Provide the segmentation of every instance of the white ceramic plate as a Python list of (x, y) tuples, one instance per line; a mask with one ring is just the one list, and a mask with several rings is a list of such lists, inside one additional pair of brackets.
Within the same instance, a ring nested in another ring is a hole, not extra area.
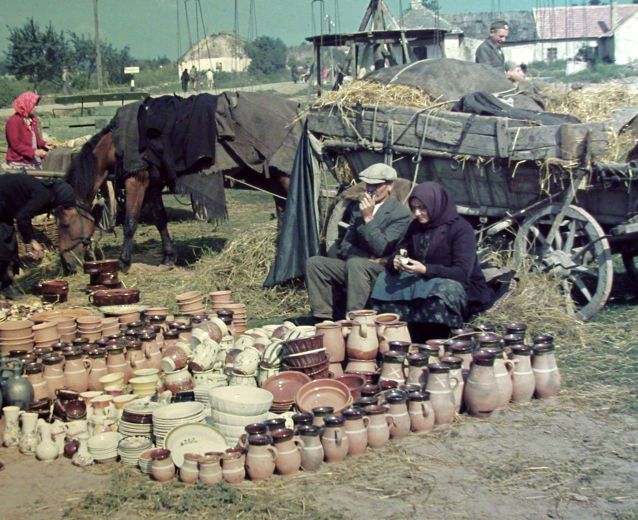
[(132, 304), (128, 305), (118, 305), (102, 306), (98, 308), (103, 313), (108, 315), (112, 315), (116, 316), (133, 312), (142, 312), (149, 308), (147, 305)]
[(177, 427), (171, 430), (164, 440), (164, 446), (171, 451), (171, 458), (176, 466), (181, 467), (186, 453), (196, 453), (202, 455), (208, 452), (224, 452), (228, 447), (226, 439), (217, 429), (207, 424), (185, 424)]
[(159, 407), (153, 411), (153, 422), (163, 422), (177, 420), (198, 415), (203, 411), (203, 405), (198, 402), (190, 401), (192, 402), (175, 403)]

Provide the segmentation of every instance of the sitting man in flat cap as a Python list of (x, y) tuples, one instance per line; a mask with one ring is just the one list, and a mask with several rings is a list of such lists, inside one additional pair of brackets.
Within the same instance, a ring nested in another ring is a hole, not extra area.
[(491, 24), (489, 37), (476, 49), (475, 60), (478, 63), (482, 63), (499, 69), (505, 72), (505, 59), (501, 47), (509, 35), (509, 26), (507, 22), (499, 19)]
[[(346, 312), (365, 308), (374, 283), (380, 272), (384, 270), (383, 258), (391, 253), (404, 234), (411, 220), (411, 214), (407, 207), (394, 197), (390, 197), (397, 175), (396, 170), (390, 166), (380, 163), (368, 167), (360, 173), (359, 178), (365, 185), (365, 191), (358, 202), (352, 201), (344, 214), (344, 221), (339, 224), (347, 230), (337, 245), (337, 258), (314, 256), (308, 259), (306, 266), (306, 281), (312, 314), (316, 319), (343, 319), (343, 306)], [(345, 288), (345, 302), (342, 296)]]

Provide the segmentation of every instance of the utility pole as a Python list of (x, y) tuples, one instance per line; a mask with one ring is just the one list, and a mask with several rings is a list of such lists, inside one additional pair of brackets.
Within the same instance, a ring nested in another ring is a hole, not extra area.
[(94, 19), (95, 31), (96, 60), (97, 81), (98, 85), (98, 89), (99, 93), (103, 93), (103, 76), (101, 54), (99, 34), (99, 28), (98, 5), (98, 0), (93, 0)]

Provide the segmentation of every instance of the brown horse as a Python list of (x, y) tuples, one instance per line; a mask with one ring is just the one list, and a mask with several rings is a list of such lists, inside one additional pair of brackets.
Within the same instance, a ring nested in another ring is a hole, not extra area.
[[(64, 178), (74, 189), (77, 202), (76, 207), (61, 210), (58, 216), (60, 251), (63, 268), (67, 272), (73, 272), (86, 256), (95, 228), (95, 218), (91, 209), (98, 192), (107, 179), (109, 172), (115, 172), (120, 166), (110, 128), (106, 127), (103, 131), (91, 138), (74, 158)], [(172, 265), (177, 259), (167, 227), (167, 215), (162, 201), (161, 192), (164, 186), (151, 177), (148, 170), (142, 170), (124, 179), (123, 188), (125, 193), (124, 240), (120, 256), (121, 267), (124, 272), (130, 267), (135, 235), (143, 203), (149, 207), (153, 221), (161, 236), (163, 253), (162, 264)], [(271, 168), (269, 179), (244, 167), (237, 160), (238, 168), (226, 172), (235, 178), (242, 179), (254, 186), (274, 194), (276, 207), (279, 215), (283, 210), (289, 186), (290, 175)]]

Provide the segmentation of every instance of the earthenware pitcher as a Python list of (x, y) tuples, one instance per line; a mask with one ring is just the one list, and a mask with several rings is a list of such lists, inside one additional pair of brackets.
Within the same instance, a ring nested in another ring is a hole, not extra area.
[(3, 434), (3, 444), (7, 447), (17, 446), (19, 444), (20, 436), (20, 429), (19, 420), (20, 408), (17, 406), (6, 406), (2, 409), (5, 419), (5, 426)]
[(191, 453), (186, 453), (181, 467), (179, 471), (179, 480), (184, 483), (188, 484), (192, 484), (198, 481), (200, 476), (199, 465), (201, 457), (199, 454)]
[(29, 381), (33, 389), (33, 402), (38, 401), (49, 397), (47, 382), (44, 380), (43, 373), (43, 367), (41, 363), (30, 363), (25, 365), (24, 370), (26, 379)]
[(204, 484), (210, 486), (220, 483), (223, 479), (223, 471), (221, 465), (221, 453), (208, 453), (199, 457), (199, 480)]
[(270, 477), (274, 472), (276, 463), (277, 453), (276, 449), (271, 444), (271, 436), (258, 434), (248, 436), (248, 449), (246, 457), (246, 470), (250, 479), (254, 481), (264, 480)]
[(222, 466), (222, 475), (224, 480), (229, 483), (238, 483), (243, 481), (245, 477), (245, 453), (243, 449), (239, 448), (232, 448), (226, 450), (221, 460)]
[(367, 427), (368, 446), (374, 449), (382, 448), (388, 441), (390, 437), (390, 426), (392, 419), (387, 413), (387, 407), (376, 405), (370, 405), (365, 407), (364, 410), (369, 420)]
[(65, 357), (64, 371), (65, 387), (76, 392), (85, 392), (88, 388), (89, 375), (92, 365), (91, 361), (88, 359), (82, 359), (82, 355), (81, 350), (67, 354)]
[(324, 449), (325, 459), (328, 463), (341, 462), (348, 455), (349, 447), (349, 441), (344, 429), (345, 417), (333, 415), (324, 418), (324, 430), (321, 437), (322, 444)]
[(167, 449), (156, 449), (151, 452), (151, 457), (152, 461), (151, 468), (151, 473), (154, 479), (159, 482), (164, 482), (171, 481), (175, 475), (175, 467), (171, 457), (171, 452)]
[(433, 363), (428, 366), (429, 374), (426, 389), (430, 394), (430, 401), (435, 414), (435, 424), (446, 424), (452, 422), (456, 414), (456, 404), (454, 398), (454, 390), (459, 383), (456, 378), (452, 379), (449, 375), (449, 367), (440, 363)]
[(393, 438), (400, 438), (404, 437), (410, 432), (411, 426), (410, 419), (406, 403), (408, 395), (401, 391), (392, 391), (386, 395), (386, 400), (388, 407), (388, 412), (391, 418), (390, 435)]
[(406, 380), (406, 369), (405, 365), (406, 355), (402, 353), (391, 351), (386, 351), (383, 355), (383, 361), (379, 381), (394, 381), (398, 384), (403, 384)]
[(431, 405), (429, 392), (425, 391), (426, 392), (411, 392), (408, 396), (408, 410), (410, 421), (410, 428), (412, 432), (428, 432), (433, 429), (435, 422), (435, 415)]
[(94, 463), (94, 460), (88, 449), (88, 441), (89, 437), (87, 432), (83, 432), (76, 437), (79, 442), (79, 446), (72, 458), (72, 463), (77, 466), (81, 467), (88, 466)]
[(499, 404), (500, 398), (494, 368), (495, 357), (493, 353), (479, 351), (474, 354), (474, 359), (465, 386), (463, 399), (467, 410), (471, 415), (482, 418), (489, 417)]
[(352, 311), (348, 313), (348, 319), (352, 321), (346, 347), (348, 357), (352, 359), (367, 360), (372, 360), (376, 358), (378, 351), (379, 344), (374, 323), (374, 318), (377, 312), (370, 310), (360, 310), (358, 311)]
[(114, 373), (122, 373), (124, 376), (124, 383), (126, 384), (132, 375), (132, 369), (124, 354), (124, 345), (113, 345), (107, 348), (107, 371), (109, 374)]
[(440, 359), (441, 363), (448, 366), (450, 370), (449, 374), (451, 378), (455, 378), (459, 383), (454, 389), (454, 396), (456, 411), (456, 413), (460, 413), (462, 405), (463, 392), (464, 388), (464, 380), (462, 368), (463, 360), (462, 358), (455, 356), (445, 356)]
[(52, 429), (51, 425), (42, 419), (38, 419), (37, 426), (38, 429), (40, 442), (37, 444), (35, 452), (38, 459), (42, 461), (49, 462), (56, 459), (59, 453), (58, 448), (52, 438)]
[(346, 349), (345, 344), (345, 338), (347, 334), (347, 329), (344, 329), (341, 324), (329, 321), (316, 324), (316, 335), (323, 335), (323, 345), (326, 350), (330, 363), (337, 363), (343, 361), (345, 358), (345, 353)]
[(108, 373), (106, 362), (106, 357), (102, 350), (94, 350), (88, 353), (88, 357), (91, 362), (91, 366), (88, 377), (88, 390), (95, 391), (102, 390), (103, 386), (99, 381), (99, 379)]
[(146, 367), (151, 368), (160, 369), (162, 357), (160, 346), (158, 339), (162, 334), (147, 333), (143, 333), (139, 338), (142, 343), (142, 349), (146, 358)]
[(363, 410), (358, 408), (348, 408), (341, 412), (345, 418), (344, 429), (347, 436), (349, 445), (348, 454), (354, 456), (364, 453), (368, 445), (367, 426), (369, 419), (365, 414)]
[(282, 475), (289, 475), (295, 473), (299, 470), (301, 463), (301, 455), (303, 448), (303, 440), (295, 436), (292, 429), (283, 428), (273, 431), (271, 434), (274, 442), (274, 446), (277, 452), (276, 465), (277, 472)]
[(13, 359), (8, 364), (4, 364), (2, 371), (1, 388), (4, 404), (10, 406), (17, 406), (22, 410), (29, 410), (33, 401), (33, 389), (30, 382), (22, 377), (22, 372), (23, 362), (17, 359)]
[(531, 363), (531, 347), (519, 344), (510, 346), (512, 359), (514, 366), (512, 374), (512, 384), (513, 388), (512, 395), (512, 401), (516, 403), (526, 403), (530, 402), (534, 394), (535, 388), (535, 378)]
[(384, 353), (390, 350), (389, 342), (393, 341), (397, 341), (411, 343), (411, 338), (406, 321), (396, 321), (394, 322), (376, 326), (379, 339), (379, 352)]
[(301, 460), (301, 466), (304, 471), (315, 471), (320, 467), (324, 459), (324, 451), (320, 436), (321, 430), (319, 427), (312, 424), (306, 424), (298, 426), (297, 432), (304, 443)]
[(20, 452), (27, 454), (34, 454), (38, 443), (37, 430), (38, 413), (26, 412), (22, 411), (20, 414), (20, 419), (22, 424), (22, 428), (19, 443)]
[(490, 352), (495, 355), (494, 368), (498, 391), (499, 401), (496, 410), (504, 410), (508, 405), (511, 399), (513, 390), (511, 373), (512, 373), (514, 366), (513, 362), (505, 358), (504, 352), (502, 346), (493, 346), (489, 347), (480, 347), (480, 351)]
[(548, 398), (556, 395), (560, 392), (561, 382), (560, 374), (556, 363), (553, 344), (547, 343), (536, 343), (533, 347), (534, 356), (532, 365), (535, 379), (535, 395), (540, 398)]
[(427, 371), (423, 371), (427, 368), (429, 356), (420, 352), (416, 352), (414, 353), (408, 354), (407, 358), (408, 366), (408, 370), (406, 382), (408, 384), (415, 384), (423, 386), (427, 383)]

